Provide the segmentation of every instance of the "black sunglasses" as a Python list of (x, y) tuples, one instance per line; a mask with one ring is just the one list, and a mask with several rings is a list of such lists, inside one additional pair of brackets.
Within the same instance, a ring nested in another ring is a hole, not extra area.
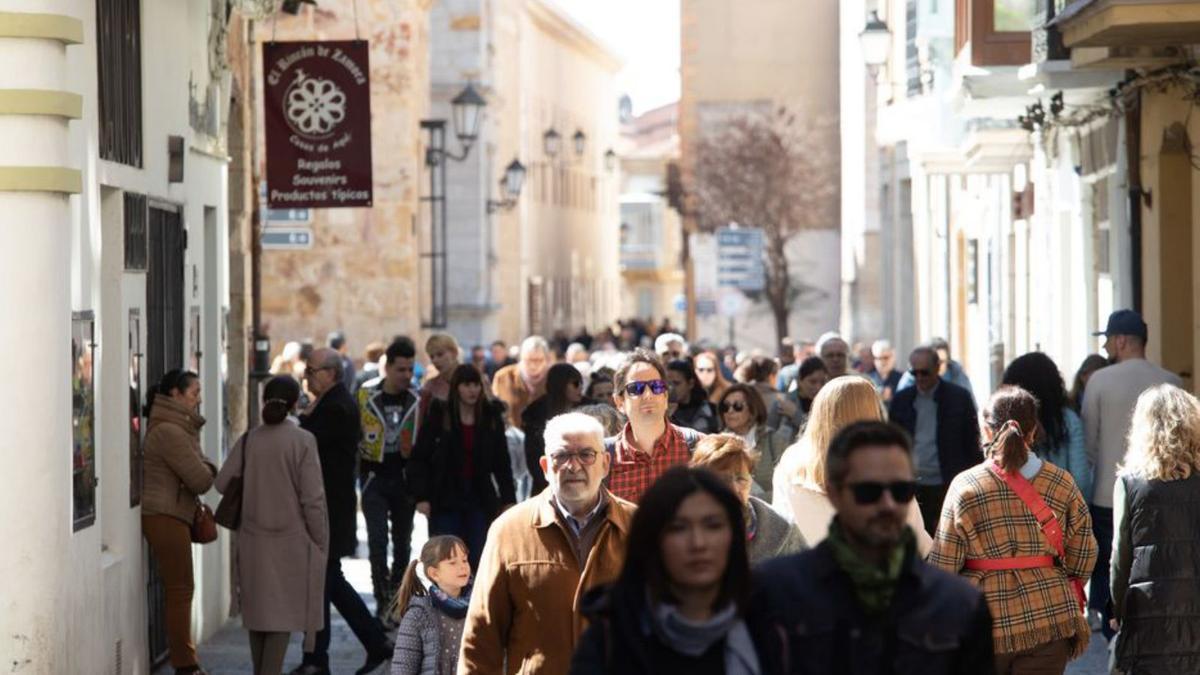
[(722, 414), (729, 412), (731, 409), (736, 412), (743, 412), (747, 406), (738, 400), (737, 402), (724, 402), (720, 404), (719, 409)]
[(663, 395), (667, 390), (668, 386), (664, 380), (658, 379), (647, 381), (635, 381), (627, 383), (624, 387), (625, 394), (632, 397), (639, 397), (643, 395), (648, 387), (654, 395)]
[(894, 501), (901, 504), (905, 504), (911, 501), (915, 496), (917, 485), (915, 481), (899, 481), (891, 483), (865, 482), (850, 483), (848, 486), (852, 491), (856, 503), (862, 505), (873, 504), (880, 500), (885, 490), (889, 491)]
[(933, 371), (929, 369), (909, 369), (909, 373), (915, 377), (922, 377), (932, 375)]

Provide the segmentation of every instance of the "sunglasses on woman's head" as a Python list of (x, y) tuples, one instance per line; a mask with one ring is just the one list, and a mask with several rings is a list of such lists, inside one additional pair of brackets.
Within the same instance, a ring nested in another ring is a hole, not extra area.
[(719, 407), (721, 413), (726, 413), (732, 410), (736, 412), (743, 412), (746, 408), (746, 404), (739, 401), (734, 402), (722, 402)]
[(880, 500), (885, 490), (891, 493), (893, 500), (898, 503), (903, 504), (910, 502), (915, 496), (917, 485), (915, 481), (899, 481), (891, 483), (865, 482), (850, 483), (848, 486), (851, 490), (856, 503), (860, 505), (874, 504)]
[(654, 395), (663, 395), (667, 390), (668, 386), (664, 380), (658, 379), (647, 381), (635, 381), (627, 383), (624, 387), (625, 394), (632, 397), (641, 397), (645, 392), (648, 387)]

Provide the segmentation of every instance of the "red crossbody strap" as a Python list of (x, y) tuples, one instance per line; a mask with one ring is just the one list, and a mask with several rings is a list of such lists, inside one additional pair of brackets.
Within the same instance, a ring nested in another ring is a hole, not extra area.
[[(1033, 514), (1049, 543), (1056, 551), (1060, 559), (1065, 561), (1065, 547), (1064, 534), (1056, 516), (1037, 491), (1033, 484), (1018, 472), (1007, 472), (995, 462), (990, 462), (988, 467), (996, 477), (1010, 487)], [(1086, 607), (1086, 596), (1083, 589), (1083, 581), (1068, 575), (1068, 579), (1076, 596), (1082, 612)]]
[(1051, 508), (1047, 505), (1031, 482), (1026, 479), (1018, 472), (1007, 472), (994, 462), (987, 466), (1000, 480), (1007, 484), (1033, 514), (1050, 545), (1062, 558), (1065, 554), (1064, 535), (1057, 518)]

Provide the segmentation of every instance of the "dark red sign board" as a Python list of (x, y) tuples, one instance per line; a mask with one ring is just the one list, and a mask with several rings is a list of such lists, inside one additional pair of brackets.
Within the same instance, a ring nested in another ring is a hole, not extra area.
[(371, 206), (373, 196), (368, 44), (365, 40), (317, 42), (265, 42), (264, 47), (267, 203), (270, 208), (330, 208)]

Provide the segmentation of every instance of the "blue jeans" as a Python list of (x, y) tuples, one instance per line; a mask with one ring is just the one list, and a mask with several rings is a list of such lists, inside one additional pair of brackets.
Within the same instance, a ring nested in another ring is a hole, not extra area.
[[(362, 509), (367, 528), (369, 556), (374, 594), (377, 602), (385, 603), (389, 600), (394, 586), (398, 585), (411, 557), (411, 540), (415, 507), (403, 485), (397, 480), (375, 473), (364, 485), (362, 493)], [(389, 523), (391, 532), (392, 562), (389, 572), (387, 553), (389, 539)]]
[(1111, 639), (1115, 634), (1108, 624), (1112, 616), (1110, 581), (1110, 564), (1113, 536), (1113, 509), (1089, 504), (1093, 525), (1093, 530), (1098, 546), (1098, 554), (1096, 564), (1090, 581), (1089, 608), (1100, 611), (1102, 616), (1102, 632), (1106, 639)]
[(429, 519), (429, 536), (446, 535), (454, 535), (463, 540), (468, 548), (468, 557), (473, 575), (477, 571), (479, 562), (491, 519), (480, 507), (472, 505), (454, 509), (432, 509)]

